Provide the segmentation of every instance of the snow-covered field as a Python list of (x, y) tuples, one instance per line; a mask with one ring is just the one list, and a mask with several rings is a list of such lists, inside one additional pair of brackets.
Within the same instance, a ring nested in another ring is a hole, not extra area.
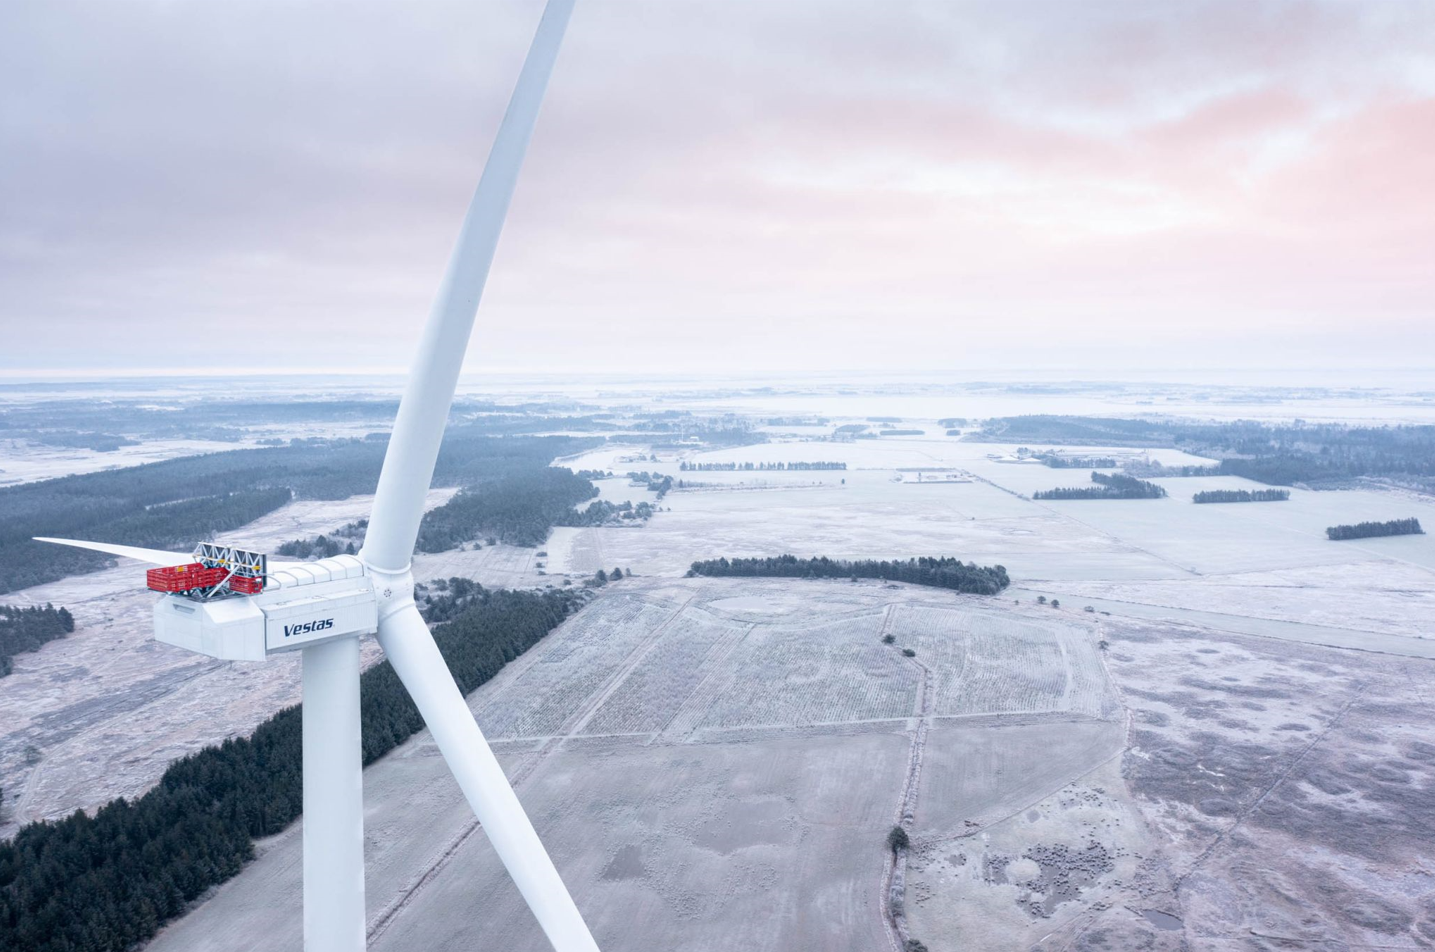
[[(1327, 542), (1326, 525), (1412, 516), (1435, 528), (1435, 499), (1392, 490), (1293, 491), (1289, 502), (1196, 506), (1189, 499), (1199, 489), (1258, 487), (1235, 477), (1163, 479), (1169, 499), (1034, 502), (1034, 490), (1089, 484), (1089, 472), (1012, 462), (1016, 446), (959, 442), (928, 417), (901, 423), (925, 435), (842, 442), (814, 439), (814, 428), (768, 427), (773, 443), (710, 451), (610, 445), (560, 464), (620, 473), (599, 483), (603, 500), (654, 500), (621, 475), (647, 469), (681, 480), (645, 525), (555, 530), (542, 550), (493, 545), (415, 557), (418, 580), (464, 575), (488, 585), (578, 584), (598, 569), (634, 571), (469, 698), (606, 949), (871, 949), (887, 944), (884, 834), (905, 804), (915, 810), (907, 875), (907, 924), (932, 949), (1100, 948), (1081, 936), (1105, 936), (1109, 948), (1218, 949), (1231, 936), (1278, 935), (1309, 946), (1416, 948), (1435, 932), (1435, 916), (1417, 903), (1435, 835), (1435, 746), (1417, 736), (1435, 711), (1435, 535)], [(243, 731), (299, 696), (293, 659), (258, 666), (213, 662), (153, 643), (137, 566), (124, 566), (6, 596), (7, 603), (64, 603), (77, 617), (76, 634), (16, 659), (16, 673), (0, 681), (0, 770), (6, 791), (4, 828), (143, 791), (174, 757)], [(543, 947), (424, 734), (367, 771), (372, 947)], [(695, 559), (786, 554), (862, 558), (946, 556), (1007, 566), (1014, 588), (991, 600), (868, 582), (682, 578)], [(256, 864), (161, 936), (154, 949), (245, 948), (259, 928), (277, 946), (298, 942), (298, 826), (264, 845)], [(260, 547), (331, 530), (368, 513), (367, 498), (292, 504), (229, 536)], [(680, 462), (845, 461), (846, 471), (682, 472)], [(970, 474), (970, 482), (914, 482), (921, 470)], [(1203, 462), (1171, 449), (1151, 456), (1169, 464)]]
[[(1098, 614), (865, 581), (623, 579), (469, 698), (600, 944), (605, 950), (862, 950), (889, 947), (886, 830), (907, 811), (913, 847), (902, 866), (905, 928), (933, 950), (1221, 949), (1226, 937), (1278, 933), (1315, 945), (1390, 946), (1418, 921), (1435, 795), (1435, 744), (1422, 740), (1431, 662), (1134, 622)], [(425, 732), (365, 772), (370, 947), (377, 950), (477, 946), (536, 951), (547, 948), (466, 807)], [(153, 942), (152, 950), (245, 950), (259, 929), (273, 946), (299, 942), (299, 825), (262, 844), (259, 860)], [(1093, 931), (1106, 945), (1075, 944)]]
[[(990, 599), (871, 582), (631, 579), (616, 584), (469, 698), (576, 898), (604, 949), (773, 950), (868, 950), (886, 943), (880, 885), (886, 854), (883, 840), (907, 789), (918, 721), (925, 719), (922, 657), (949, 679), (984, 684), (977, 694), (1001, 700), (988, 724), (1020, 725), (1022, 716), (1044, 716), (1041, 727), (1011, 734), (1006, 747), (1027, 752), (1006, 763), (991, 758), (969, 771), (957, 802), (950, 773), (938, 775), (929, 807), (939, 816), (966, 802), (1001, 815), (1040, 799), (1110, 758), (1124, 731), (1114, 705), (1100, 720), (1063, 706), (1063, 697), (1115, 695), (1099, 661), (1095, 624)], [(366, 772), (371, 949), (445, 948), (472, 944), (517, 951), (547, 948), (453, 787), (424, 733)], [(154, 942), (151, 949), (244, 949), (259, 927), (275, 948), (295, 943), (302, 927), (294, 893), (300, 833), (293, 828), (266, 844), (257, 862)], [(938, 660), (940, 642), (953, 642), (989, 664), (951, 667)], [(907, 613), (896, 645), (881, 643), (885, 618)], [(971, 729), (969, 718), (935, 718), (931, 735)], [(1038, 759), (1044, 764), (1038, 777), (1010, 768)], [(907, 640), (919, 644), (917, 661), (900, 654)], [(1007, 691), (995, 687), (1005, 676), (1018, 680)]]
[(4, 486), (144, 464), (182, 457), (242, 448), (247, 444), (201, 440), (148, 440), (106, 452), (99, 452), (87, 449), (48, 446), (25, 441), (11, 440), (4, 442), (0, 457), (0, 486)]
[[(1428, 634), (1435, 564), (1435, 534), (1330, 543), (1323, 530), (1334, 524), (1415, 516), (1435, 527), (1435, 499), (1411, 493), (1373, 490), (1293, 491), (1288, 502), (1196, 506), (1190, 495), (1212, 488), (1261, 488), (1236, 476), (1159, 479), (1171, 495), (1159, 500), (1032, 501), (1034, 490), (1089, 484), (1089, 471), (1008, 462), (1015, 446), (901, 437), (849, 442), (797, 441), (673, 455), (631, 466), (703, 483), (704, 489), (671, 491), (660, 504), (665, 509), (645, 526), (557, 529), (548, 542), (549, 572), (583, 574), (620, 565), (646, 575), (679, 575), (694, 561), (718, 556), (817, 555), (852, 558), (944, 555), (1006, 566), (1017, 584), (1048, 592), (1139, 604), (1199, 608), (1260, 618), (1417, 637)], [(681, 461), (846, 461), (847, 471), (683, 473)], [(921, 465), (959, 468), (975, 476), (974, 483), (901, 483), (902, 469)], [(647, 448), (608, 448), (573, 461), (572, 465), (611, 468), (614, 458), (647, 453)], [(1175, 450), (1153, 451), (1153, 458), (1172, 465), (1205, 462)], [(1082, 453), (1130, 452), (1096, 447)]]
[(374, 431), (387, 429), (388, 421), (377, 420), (363, 423), (342, 423), (305, 421), (249, 428), (242, 439), (235, 441), (220, 441), (196, 439), (139, 439), (133, 444), (102, 452), (83, 448), (49, 446), (29, 440), (0, 440), (0, 487), (42, 480), (140, 465), (188, 456), (259, 447), (262, 439), (319, 438), (361, 438)]

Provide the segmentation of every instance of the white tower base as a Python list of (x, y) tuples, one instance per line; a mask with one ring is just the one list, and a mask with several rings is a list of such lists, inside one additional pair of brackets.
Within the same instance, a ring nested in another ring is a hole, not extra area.
[(359, 638), (343, 637), (302, 649), (303, 716), (303, 895), (305, 952), (363, 952), (366, 942), (366, 914), (364, 888), (364, 848), (359, 676)]

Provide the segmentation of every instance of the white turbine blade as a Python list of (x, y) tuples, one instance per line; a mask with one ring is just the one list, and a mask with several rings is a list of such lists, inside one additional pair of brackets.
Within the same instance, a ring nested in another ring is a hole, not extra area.
[(524, 156), (574, 0), (549, 0), (462, 226), (425, 329), (400, 406), (382, 469), (362, 557), (369, 565), (398, 572), (409, 564), (441, 440), (478, 306)]
[(97, 542), (43, 537), (35, 537), (34, 541), (56, 544), (90, 550), (132, 559), (160, 566), (173, 566), (194, 562), (193, 553), (178, 553), (146, 548)]
[(436, 743), (495, 850), (556, 952), (597, 952), (597, 946), (468, 707), (418, 610), (410, 603), (379, 622), (378, 638), (392, 667), (413, 698)]
[[(183, 553), (115, 544), (44, 537), (34, 537), (34, 541), (70, 546), (137, 560), (160, 566), (172, 566), (195, 562), (194, 553)], [(282, 562), (270, 561), (266, 564), (270, 573), (305, 564), (300, 562)]]

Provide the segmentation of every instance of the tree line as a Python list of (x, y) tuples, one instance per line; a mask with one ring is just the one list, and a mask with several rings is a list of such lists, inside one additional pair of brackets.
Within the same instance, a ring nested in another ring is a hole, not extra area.
[(42, 607), (16, 607), (0, 605), (0, 678), (9, 674), (13, 671), (13, 655), (34, 651), (47, 642), (60, 638), (74, 631), (74, 622), (71, 613), (63, 607), (57, 609), (48, 603)]
[(314, 538), (290, 540), (279, 545), (274, 553), (280, 556), (302, 559), (319, 558), (327, 558), (342, 554), (355, 554), (366, 534), (368, 519), (364, 518), (347, 524), (329, 535), (321, 534)]
[(38, 429), (30, 430), (5, 428), (0, 425), (0, 440), (20, 440), (54, 447), (87, 449), (97, 452), (113, 452), (122, 447), (138, 445), (137, 441), (116, 434), (66, 429)]
[[(615, 503), (595, 499), (582, 509), (574, 508), (600, 492), (590, 479), (565, 468), (544, 465), (457, 493), (449, 502), (425, 514), (419, 528), (417, 551), (436, 552), (448, 550), (475, 539), (484, 538), (491, 544), (500, 542), (526, 547), (541, 546), (554, 526), (585, 527), (646, 520), (656, 511), (649, 501)], [(661, 498), (667, 490), (660, 480), (645, 484)], [(670, 486), (671, 477), (661, 477)]]
[(572, 515), (568, 520), (558, 524), (568, 526), (594, 526), (611, 524), (625, 520), (646, 521), (656, 511), (653, 505), (646, 501), (640, 501), (635, 505), (630, 500), (615, 504), (604, 500), (596, 500), (583, 510)]
[(342, 554), (357, 554), (357, 548), (352, 540), (343, 543), (336, 537), (332, 538), (324, 534), (309, 539), (289, 540), (279, 545), (275, 551), (277, 555), (301, 560), (327, 558)]
[[(1298, 482), (1315, 486), (1334, 486), (1364, 477), (1381, 477), (1428, 489), (1435, 488), (1435, 425), (1362, 426), (1301, 422), (1274, 424), (1242, 420), (1217, 423), (1043, 415), (1031, 415), (987, 420), (980, 431), (964, 438), (981, 441), (1177, 447), (1197, 455), (1220, 459), (1219, 474), (1243, 476), (1270, 485), (1288, 486)], [(1158, 471), (1135, 472), (1139, 475), (1169, 475)], [(1211, 475), (1206, 467), (1189, 475)]]
[(1220, 464), (1171, 466), (1152, 461), (1128, 460), (1123, 465), (1124, 472), (1128, 475), (1140, 478), (1175, 477), (1201, 477), (1221, 475), (1222, 471)]
[(541, 545), (555, 525), (600, 524), (604, 516), (600, 509), (577, 513), (573, 507), (599, 494), (597, 487), (567, 468), (543, 466), (459, 492), (445, 504), (426, 513), (419, 529), (416, 548), (421, 552), (438, 552), (447, 550), (481, 536), (513, 545), (530, 547)]
[(690, 462), (684, 461), (680, 463), (680, 471), (708, 472), (713, 471), (803, 471), (826, 470), (846, 470), (848, 465), (844, 462), (818, 461), (812, 462), (748, 462), (739, 464), (735, 462)]
[(734, 577), (844, 578), (872, 578), (949, 589), (965, 593), (989, 595), (997, 594), (1011, 582), (1003, 565), (981, 566), (949, 557), (920, 557), (904, 561), (846, 560), (823, 557), (800, 559), (791, 554), (776, 557), (720, 559), (693, 562), (687, 576)]
[(1034, 492), (1032, 499), (1045, 500), (1122, 499), (1151, 499), (1167, 497), (1167, 491), (1154, 483), (1119, 474), (1106, 474), (1092, 471), (1091, 480), (1099, 485), (1091, 487), (1065, 487)]
[(1080, 456), (1068, 456), (1052, 452), (1036, 454), (1035, 458), (1051, 468), (1114, 468), (1117, 464), (1117, 459), (1110, 457)]
[(655, 493), (658, 500), (662, 499), (673, 486), (672, 476), (659, 473), (651, 473), (646, 471), (638, 472), (630, 471), (626, 475), (633, 482), (643, 484), (646, 489)]
[(1265, 490), (1213, 490), (1197, 492), (1193, 496), (1193, 502), (1198, 504), (1279, 501), (1285, 501), (1289, 499), (1290, 491), (1281, 489), (1267, 489)]
[[(55, 536), (151, 547), (188, 549), (211, 534), (237, 528), (285, 504), (290, 498), (337, 499), (374, 491), (388, 438), (381, 435), (376, 439), (317, 440), (269, 448), (234, 450), (0, 488), (0, 594), (114, 564), (112, 558), (99, 553), (34, 542), (32, 536)], [(557, 456), (593, 447), (599, 441), (564, 437), (491, 437), (481, 424), (452, 426), (444, 441), (435, 470), (434, 485), (473, 486), (546, 465)]]
[[(146, 940), (210, 888), (235, 875), (254, 854), (254, 839), (279, 832), (300, 815), (302, 804), (301, 709), (297, 706), (283, 709), (248, 736), (206, 748), (171, 765), (154, 788), (137, 799), (114, 799), (91, 816), (80, 810), (61, 820), (30, 823), (0, 847), (0, 950), (10, 952), (120, 952)], [(531, 592), (470, 590), (465, 608), (432, 633), (461, 690), (466, 694), (485, 682), (584, 603), (581, 595), (561, 591)], [(366, 766), (421, 729), (423, 720), (388, 663), (383, 661), (361, 675), (362, 756)]]
[(1417, 518), (1392, 520), (1384, 522), (1364, 522), (1352, 525), (1340, 525), (1328, 527), (1326, 531), (1329, 540), (1343, 540), (1411, 534), (1423, 534), (1424, 532)]

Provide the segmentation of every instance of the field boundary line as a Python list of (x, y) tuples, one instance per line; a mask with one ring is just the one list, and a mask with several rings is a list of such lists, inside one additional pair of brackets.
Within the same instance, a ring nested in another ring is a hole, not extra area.
[(1173, 559), (1136, 544), (1113, 533), (1048, 505), (1041, 501), (1017, 493), (1013, 493), (1057, 517), (1071, 521), (1102, 537), (1109, 539), (1132, 550), (1143, 554), (1180, 571), (1186, 577), (1203, 577), (1203, 573), (1188, 566), (1182, 565)]
[(395, 899), (375, 916), (368, 926), (366, 933), (366, 942), (371, 943), (380, 937), (390, 926), (399, 913), (405, 909), (419, 892), (436, 878), (448, 865), (461, 848), (481, 825), (470, 813), (465, 825), (434, 855), (421, 874), (410, 880), (408, 885), (399, 892)]
[[(631, 672), (657, 641), (663, 632), (686, 608), (695, 596), (691, 596), (653, 629), (639, 646), (634, 649), (603, 686), (587, 697), (576, 712), (568, 717), (560, 728), (561, 734), (548, 736), (523, 760), (508, 778), (509, 784), (516, 790), (562, 743), (591, 718), (602, 703)], [(481, 824), (471, 814), (465, 825), (432, 858), (421, 873), (410, 881), (394, 901), (377, 915), (367, 931), (367, 939), (372, 942), (385, 931), (396, 917), (448, 864)], [(530, 664), (537, 664), (536, 658)]]
[[(1142, 601), (1105, 595), (1092, 595), (1065, 593), (1069, 598), (1136, 606), (1174, 612), (1188, 612), (1234, 619), (1245, 619), (1259, 622), (1263, 621), (1315, 629), (1393, 637), (1407, 637), (1371, 628), (1354, 628), (1346, 626), (1299, 621), (1294, 621), (1287, 619), (1222, 611), (1206, 608), (1193, 608), (1186, 606), (1161, 604), (1156, 602)], [(1293, 590), (1308, 590), (1309, 586), (1250, 586), (1250, 588), (1289, 588)], [(1416, 590), (1387, 590), (1393, 594), (1404, 594)], [(1279, 636), (1253, 634), (1254, 637), (1275, 637)], [(1031, 591), (1027, 587), (1022, 591)]]
[(655, 648), (670, 626), (684, 613), (697, 597), (695, 592), (649, 633), (647, 637), (624, 660), (606, 683), (586, 699), (576, 712), (565, 722), (560, 735), (559, 743), (577, 735), (588, 724), (607, 701)]
[[(732, 633), (717, 641), (703, 661), (708, 671), (678, 707), (671, 718), (656, 732), (650, 744), (667, 740), (674, 741), (673, 729), (676, 724), (679, 732), (677, 738), (687, 738), (699, 729), (700, 721), (712, 704), (722, 684), (731, 682), (733, 672), (725, 667), (725, 662), (758, 626), (755, 621), (734, 629)], [(686, 713), (692, 726), (686, 726), (682, 719)]]
[[(908, 766), (898, 807), (897, 826), (907, 830), (914, 821), (934, 689), (932, 669), (915, 657), (907, 658), (920, 672), (915, 717), (915, 727), (910, 745)], [(905, 867), (910, 845), (889, 851), (882, 878), (879, 906), (891, 948), (897, 952), (904, 948), (910, 936), (905, 917)], [(898, 606), (894, 603), (889, 604), (881, 635), (885, 635)]]

